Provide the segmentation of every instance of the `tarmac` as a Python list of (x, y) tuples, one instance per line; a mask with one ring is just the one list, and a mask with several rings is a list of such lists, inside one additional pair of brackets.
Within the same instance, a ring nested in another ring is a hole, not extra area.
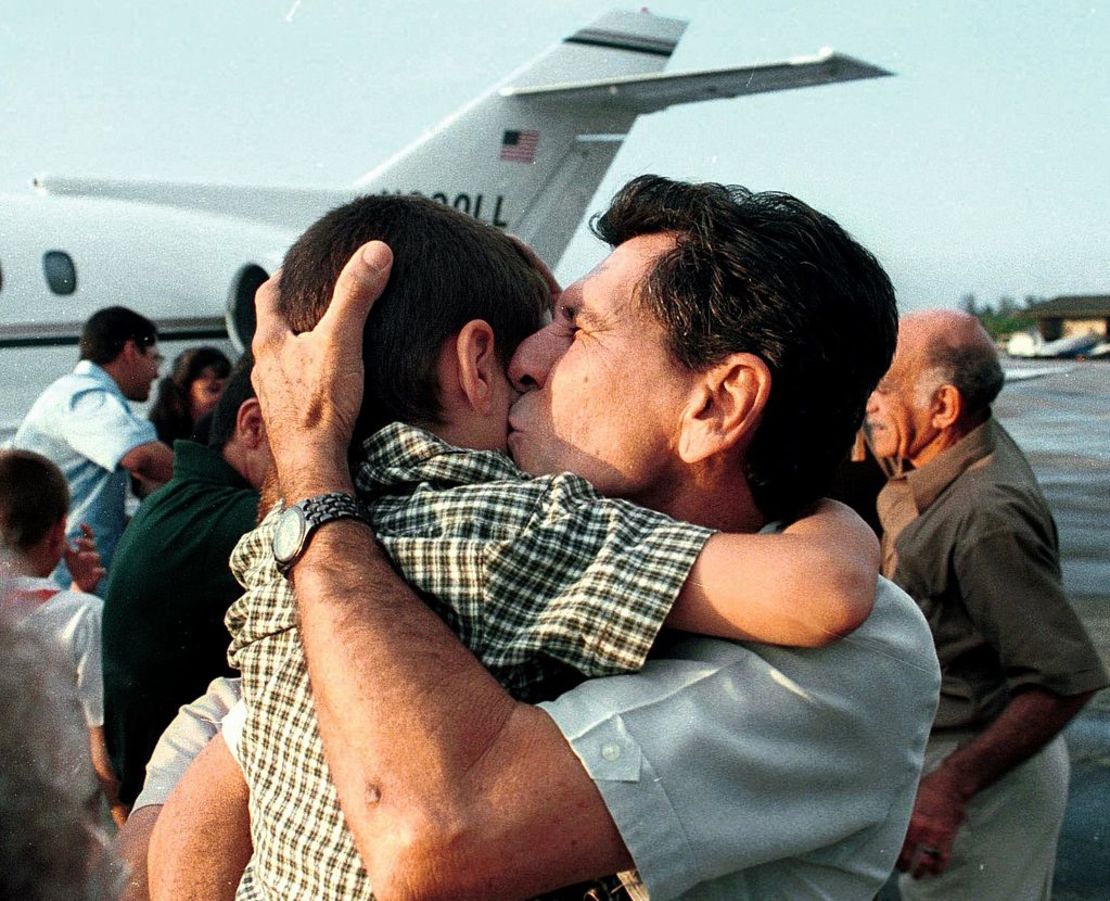
[(1110, 692), (1103, 690), (1067, 728), (1066, 736), (1072, 763), (1071, 781), (1067, 811), (1058, 849), (1053, 898), (1057, 901), (1105, 901), (1110, 898)]

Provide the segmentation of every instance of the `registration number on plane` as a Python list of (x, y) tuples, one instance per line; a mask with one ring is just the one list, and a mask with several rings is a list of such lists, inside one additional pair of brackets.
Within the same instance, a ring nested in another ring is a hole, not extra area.
[[(444, 192), (434, 192), (429, 195), (416, 189), (407, 193), (417, 196), (428, 196), (432, 200), (445, 204), (501, 229), (507, 227), (508, 223), (503, 214), (504, 195), (498, 194), (491, 201), (482, 193), (459, 193), (452, 196)], [(405, 192), (385, 190), (382, 194), (400, 195)]]

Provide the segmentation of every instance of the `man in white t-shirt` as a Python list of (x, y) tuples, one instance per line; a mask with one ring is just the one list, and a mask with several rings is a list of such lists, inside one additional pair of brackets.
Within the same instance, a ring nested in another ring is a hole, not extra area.
[[(127, 812), (118, 803), (118, 782), (107, 754), (103, 730), (104, 714), (101, 645), (102, 600), (89, 592), (104, 574), (92, 537), (87, 531), (72, 547), (67, 540), (66, 527), (70, 496), (62, 471), (43, 455), (23, 450), (0, 450), (0, 564), (6, 576), (0, 599), (0, 610), (21, 627), (60, 647), (66, 659), (72, 661), (74, 677), (84, 718), (89, 731), (92, 761), (116, 823), (122, 823)], [(49, 576), (63, 559), (74, 580), (71, 590), (62, 590)]]

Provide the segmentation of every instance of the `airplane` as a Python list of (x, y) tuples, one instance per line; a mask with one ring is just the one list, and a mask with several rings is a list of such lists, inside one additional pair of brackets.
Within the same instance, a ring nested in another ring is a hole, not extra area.
[(366, 193), (423, 194), (527, 240), (554, 269), (636, 118), (676, 105), (892, 75), (881, 67), (826, 49), (814, 55), (774, 63), (675, 73), (663, 72), (688, 23), (647, 13), (611, 12), (571, 35), (450, 116), (346, 188), (314, 189), (52, 177), (36, 177), (32, 193), (0, 202), (0, 383), (9, 399), (0, 404), (0, 435), (11, 432), (46, 380), (69, 370), (83, 321), (98, 308), (120, 303), (132, 306), (156, 322), (165, 351), (201, 342), (247, 347), (254, 329), (253, 295), (301, 231), (328, 210)]
[(1080, 359), (1100, 355), (1099, 346), (1103, 341), (1103, 336), (1096, 332), (1092, 331), (1087, 333), (1063, 337), (1046, 342), (1037, 332), (1015, 334), (1009, 339), (1006, 349), (1008, 355), (1012, 357), (1047, 359)]

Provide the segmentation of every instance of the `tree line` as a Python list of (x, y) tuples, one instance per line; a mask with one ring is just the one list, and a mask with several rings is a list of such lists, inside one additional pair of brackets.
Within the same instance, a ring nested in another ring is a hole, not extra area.
[(1036, 319), (1029, 308), (1042, 300), (1039, 296), (1028, 295), (1020, 302), (1009, 296), (1001, 296), (996, 303), (980, 302), (974, 293), (967, 293), (961, 297), (958, 305), (959, 309), (978, 318), (990, 336), (996, 340), (1017, 332), (1028, 331), (1036, 325)]

